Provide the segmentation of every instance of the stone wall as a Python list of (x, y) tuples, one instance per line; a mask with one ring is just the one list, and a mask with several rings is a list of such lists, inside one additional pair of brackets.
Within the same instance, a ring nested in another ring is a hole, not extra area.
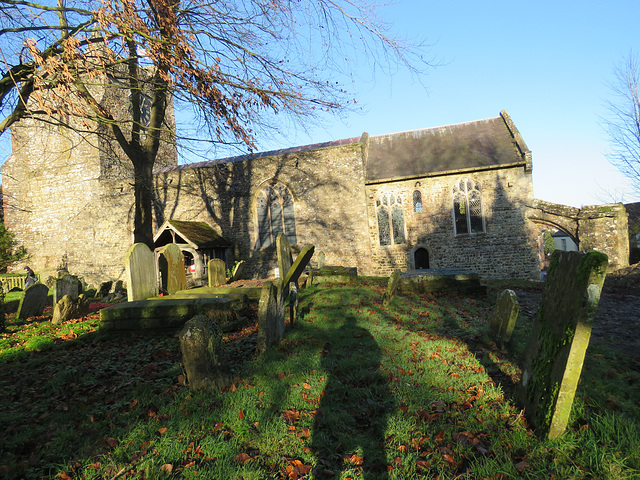
[[(414, 255), (418, 247), (428, 250), (430, 268), (461, 268), (476, 272), (485, 278), (517, 278), (540, 279), (537, 233), (534, 224), (525, 218), (526, 201), (533, 196), (531, 174), (522, 167), (513, 167), (504, 169), (457, 173), (374, 184), (367, 186), (367, 206), (369, 213), (369, 234), (372, 247), (372, 261), (375, 275), (389, 276), (395, 269), (407, 270), (415, 268)], [(471, 178), (480, 184), (482, 191), (482, 203), (485, 220), (485, 233), (455, 235), (453, 216), (453, 185), (461, 178)], [(380, 245), (376, 212), (376, 199), (383, 193), (394, 193), (402, 197), (407, 242), (405, 244), (385, 246)], [(416, 189), (422, 193), (422, 213), (415, 213), (413, 206), (413, 193)]]

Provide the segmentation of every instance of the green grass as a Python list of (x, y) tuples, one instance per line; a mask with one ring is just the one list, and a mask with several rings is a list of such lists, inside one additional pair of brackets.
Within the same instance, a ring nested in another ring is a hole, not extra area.
[[(405, 295), (395, 298), (385, 310), (380, 303), (387, 284), (381, 279), (361, 279), (357, 284), (316, 287), (300, 291), (301, 308), (307, 313), (277, 348), (255, 358), (255, 324), (225, 338), (225, 356), (236, 379), (224, 392), (192, 392), (185, 386), (176, 334), (98, 336), (96, 315), (57, 326), (50, 325), (47, 316), (20, 323), (8, 320), (8, 333), (0, 335), (0, 476), (8, 478), (73, 478), (102, 479), (125, 478), (309, 479), (322, 478), (385, 479), (640, 478), (639, 372), (611, 347), (598, 346), (589, 350), (568, 430), (559, 440), (549, 441), (536, 437), (511, 395), (520, 372), (516, 358), (524, 347), (531, 325), (520, 317), (511, 350), (499, 350), (486, 337), (495, 291), (508, 285), (508, 281), (490, 285), (488, 300), (450, 295)], [(43, 339), (45, 348), (33, 349)]]

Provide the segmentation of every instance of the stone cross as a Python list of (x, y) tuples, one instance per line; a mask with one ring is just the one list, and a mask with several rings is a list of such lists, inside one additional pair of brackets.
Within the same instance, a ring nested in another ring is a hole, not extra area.
[(520, 307), (516, 293), (512, 290), (506, 289), (500, 293), (497, 299), (490, 326), (490, 334), (494, 341), (500, 346), (507, 344), (511, 339), (516, 322), (519, 313)]
[(74, 301), (77, 301), (80, 291), (80, 283), (77, 276), (66, 273), (62, 273), (59, 277), (54, 279), (53, 292), (53, 303), (54, 307), (66, 294)]
[(388, 306), (393, 298), (395, 297), (402, 272), (399, 270), (395, 270), (389, 278), (387, 289), (383, 297), (382, 303), (384, 307)]
[(155, 260), (153, 252), (143, 243), (137, 243), (131, 246), (125, 257), (125, 268), (127, 284), (127, 291), (128, 301), (144, 300), (158, 295), (158, 291)]
[(25, 319), (36, 316), (41, 316), (48, 302), (48, 293), (49, 289), (45, 284), (37, 283), (26, 288), (20, 302), (17, 313), (16, 318)]
[(218, 258), (210, 259), (207, 265), (208, 269), (208, 283), (209, 287), (215, 287), (226, 284), (226, 266), (224, 261)]
[(160, 254), (166, 261), (166, 274), (166, 279), (163, 279), (163, 286), (165, 286), (167, 293), (171, 295), (180, 290), (186, 289), (186, 276), (184, 260), (184, 255), (178, 246), (173, 243), (169, 243), (161, 250)]
[(605, 254), (593, 251), (586, 254), (556, 250), (552, 256), (537, 316), (530, 340), (524, 354), (522, 379), (516, 390), (516, 394), (530, 421), (540, 434), (552, 439), (562, 434), (566, 428), (583, 363), (608, 266), (608, 259)]

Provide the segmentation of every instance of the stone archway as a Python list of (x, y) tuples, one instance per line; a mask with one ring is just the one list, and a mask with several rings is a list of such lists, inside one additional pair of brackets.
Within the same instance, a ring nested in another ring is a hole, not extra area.
[(595, 249), (608, 255), (609, 259), (609, 270), (627, 266), (629, 261), (628, 220), (625, 207), (621, 204), (613, 204), (583, 207), (579, 209), (535, 199), (526, 206), (526, 217), (533, 222), (550, 226), (561, 230), (569, 235), (578, 246), (580, 251), (585, 252)]

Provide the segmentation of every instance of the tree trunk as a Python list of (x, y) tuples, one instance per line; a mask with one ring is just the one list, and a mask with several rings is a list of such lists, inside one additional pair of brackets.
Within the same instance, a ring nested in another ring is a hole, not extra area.
[(153, 179), (152, 175), (153, 167), (153, 162), (144, 161), (134, 162), (134, 187), (135, 205), (134, 228), (134, 243), (144, 243), (153, 251), (154, 246), (153, 241)]

